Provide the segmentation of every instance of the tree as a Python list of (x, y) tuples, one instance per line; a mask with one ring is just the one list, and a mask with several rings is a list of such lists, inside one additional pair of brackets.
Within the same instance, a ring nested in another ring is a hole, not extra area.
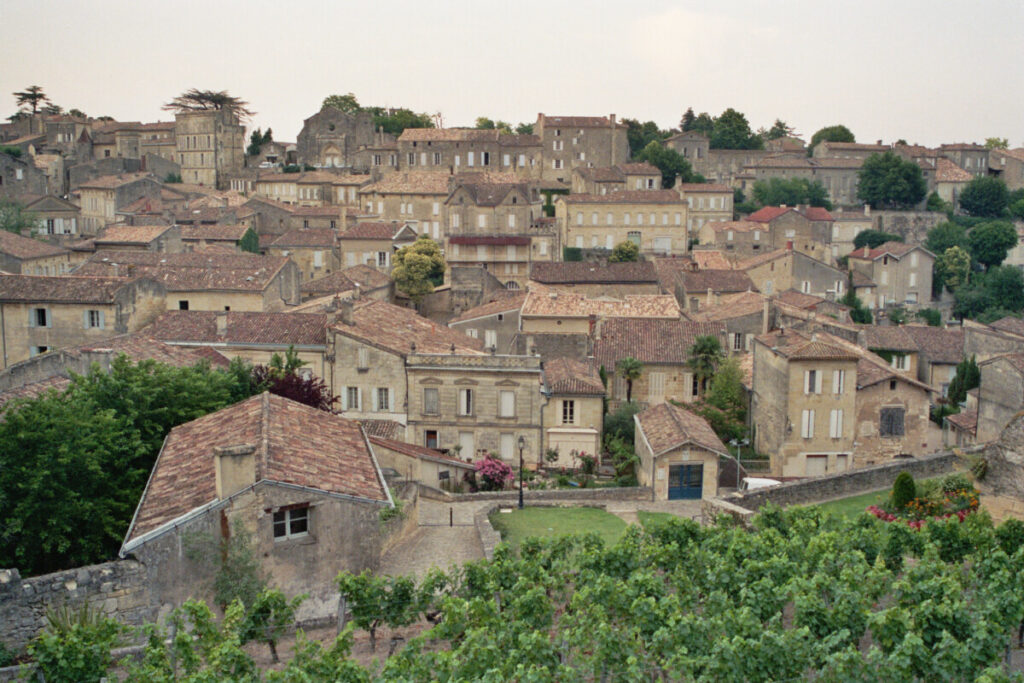
[(659, 141), (651, 141), (634, 157), (634, 161), (645, 161), (658, 168), (662, 174), (662, 189), (671, 189), (674, 185), (677, 178), (683, 183), (698, 182), (704, 182), (704, 177), (694, 172), (690, 164), (683, 156), (673, 149), (663, 146)]
[(921, 202), (927, 194), (927, 188), (921, 168), (914, 162), (904, 159), (890, 151), (883, 154), (873, 154), (867, 158), (858, 173), (859, 183), (857, 193), (859, 198), (868, 203), (874, 208), (909, 208)]
[(976, 362), (976, 358), (973, 354), (970, 358), (964, 358), (957, 366), (955, 374), (948, 387), (947, 394), (947, 399), (950, 404), (955, 405), (963, 404), (967, 397), (967, 392), (980, 386), (980, 370)]
[(777, 118), (772, 126), (766, 131), (762, 137), (766, 140), (774, 140), (793, 136), (795, 132), (795, 129), (782, 120)]
[(693, 126), (696, 116), (692, 107), (688, 107), (681, 118), (680, 123), (680, 130), (684, 132), (691, 130)]
[(1007, 221), (992, 221), (976, 225), (968, 235), (968, 243), (971, 254), (977, 262), (988, 268), (1000, 265), (1006, 257), (1008, 253), (1018, 242), (1018, 237), (1013, 224)]
[(636, 262), (639, 258), (639, 247), (633, 242), (628, 240), (616, 245), (608, 259), (608, 263), (625, 262)]
[(68, 111), (68, 115), (76, 118), (83, 119), (88, 119), (88, 117), (81, 109), (73, 108)]
[(850, 308), (850, 315), (852, 322), (860, 324), (872, 324), (873, 317), (870, 310), (866, 308), (860, 298), (856, 296), (851, 280), (850, 285), (840, 301), (840, 303)]
[(1009, 142), (1007, 138), (991, 137), (986, 137), (984, 145), (987, 149), (1009, 149)]
[(941, 255), (948, 249), (952, 247), (958, 247), (964, 250), (970, 248), (966, 229), (960, 224), (951, 221), (947, 221), (938, 224), (927, 233), (924, 247), (934, 254)]
[(633, 382), (641, 377), (643, 368), (642, 362), (632, 357), (627, 357), (618, 361), (617, 366), (618, 374), (627, 382), (626, 402), (630, 404), (632, 395)]
[(845, 126), (841, 124), (829, 126), (823, 128), (814, 133), (808, 146), (808, 155), (810, 156), (813, 152), (814, 147), (821, 142), (844, 142), (851, 143), (856, 142), (854, 134)]
[(804, 204), (822, 207), (830, 210), (832, 205), (828, 197), (828, 192), (821, 182), (800, 178), (785, 179), (781, 178), (773, 178), (768, 181), (755, 181), (752, 192), (753, 199), (761, 206), (778, 206), (782, 205), (793, 206)]
[(241, 119), (246, 119), (251, 117), (256, 113), (248, 108), (249, 103), (224, 91), (201, 90), (192, 88), (177, 96), (161, 108), (176, 113), (185, 113), (195, 111), (222, 110), (230, 111)]
[(493, 120), (487, 117), (477, 117), (474, 128), (488, 130), (498, 130), (503, 133), (512, 134), (512, 127), (510, 123), (499, 120)]
[(1009, 203), (1009, 192), (1005, 183), (1001, 178), (985, 176), (977, 176), (964, 187), (960, 194), (959, 203), (962, 210), (972, 216), (996, 218), (1003, 215)]
[(942, 199), (936, 191), (934, 191), (928, 195), (926, 206), (926, 210), (935, 212), (946, 213), (952, 211), (952, 206), (947, 202)]
[(18, 234), (29, 232), (35, 227), (38, 219), (32, 212), (26, 211), (24, 206), (17, 201), (0, 198), (0, 229)]
[(912, 475), (905, 471), (898, 474), (893, 484), (891, 496), (893, 506), (899, 510), (904, 509), (917, 495), (915, 482)]
[(39, 680), (97, 682), (103, 680), (113, 663), (112, 649), (119, 644), (126, 630), (120, 623), (87, 604), (74, 611), (65, 604), (46, 613), (47, 625), (28, 645), (27, 652), (38, 668), (37, 672)]
[(533, 135), (534, 123), (526, 123), (525, 122), (517, 125), (515, 129), (515, 133), (521, 135)]
[(1007, 209), (1010, 216), (1012, 218), (1019, 221), (1024, 219), (1024, 199), (1019, 199), (1009, 205)]
[(888, 233), (878, 230), (870, 229), (862, 231), (855, 236), (854, 243), (854, 249), (861, 249), (866, 246), (873, 249), (887, 242), (904, 242), (903, 236), (893, 233)]
[(250, 142), (246, 150), (246, 155), (253, 157), (258, 155), (262, 146), (266, 141), (261, 131), (261, 129), (257, 128), (250, 134)]
[(423, 234), (411, 245), (403, 247), (396, 252), (392, 274), (396, 287), (410, 297), (415, 304), (419, 304), (426, 295), (432, 293), (436, 284), (443, 282), (446, 265), (439, 246), (427, 234)]
[(963, 285), (969, 281), (971, 261), (970, 255), (962, 247), (954, 246), (941, 253), (935, 262), (934, 275), (939, 287), (944, 286), (949, 292), (954, 293)]
[(49, 98), (45, 94), (40, 86), (33, 85), (20, 92), (14, 92), (13, 94), (19, 107), (26, 105), (30, 108), (31, 114), (36, 114), (43, 103), (49, 102)]
[(708, 390), (698, 411), (709, 423), (718, 436), (724, 441), (742, 438), (746, 431), (746, 394), (743, 384), (743, 373), (736, 359), (728, 358), (721, 362), (711, 380)]
[(627, 127), (627, 138), (631, 156), (636, 159), (641, 150), (646, 150), (651, 143), (656, 143), (660, 147), (660, 143), (669, 136), (669, 132), (660, 129), (654, 121), (641, 122), (637, 120), (627, 118), (622, 121)]
[(745, 116), (734, 109), (728, 108), (714, 122), (714, 126), (711, 133), (709, 145), (711, 149), (763, 149), (763, 140), (752, 132)]
[(250, 226), (239, 241), (239, 247), (242, 251), (256, 254), (260, 253), (259, 244), (259, 239), (257, 234)]
[(375, 651), (377, 629), (384, 624), (394, 627), (409, 625), (418, 615), (418, 598), (414, 581), (406, 577), (378, 576), (368, 570), (358, 575), (341, 572), (336, 579), (339, 590), (351, 612), (353, 624), (369, 633), (371, 652)]
[(307, 596), (301, 594), (289, 600), (279, 589), (264, 589), (257, 594), (251, 603), (245, 605), (246, 611), (240, 634), (242, 642), (253, 640), (266, 643), (270, 651), (273, 665), (279, 663), (276, 644), (294, 622), (297, 609)]
[(942, 327), (942, 314), (938, 309), (932, 308), (922, 308), (917, 313), (917, 317), (926, 322), (928, 326), (938, 327)]
[(696, 337), (693, 344), (688, 350), (688, 357), (687, 365), (692, 369), (701, 389), (705, 388), (708, 380), (714, 375), (720, 363), (725, 357), (719, 339), (711, 335), (703, 335)]
[(326, 97), (322, 103), (322, 108), (328, 107), (332, 107), (348, 114), (354, 114), (363, 111), (355, 95), (351, 92), (344, 95), (331, 95)]

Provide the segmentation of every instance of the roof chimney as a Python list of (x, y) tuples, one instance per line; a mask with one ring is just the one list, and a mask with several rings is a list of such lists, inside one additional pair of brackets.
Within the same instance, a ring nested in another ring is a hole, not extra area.
[(216, 333), (219, 339), (226, 336), (228, 319), (228, 311), (217, 311), (215, 315), (216, 319)]
[(353, 302), (349, 299), (339, 301), (338, 308), (339, 306), (339, 317), (342, 323), (349, 325), (354, 325), (353, 312)]
[(224, 499), (256, 483), (256, 446), (251, 444), (241, 444), (231, 446), (215, 447), (213, 452), (215, 468), (215, 484), (217, 499)]
[(611, 127), (614, 128), (616, 125), (616, 121), (617, 119), (616, 114), (612, 113), (609, 117)]

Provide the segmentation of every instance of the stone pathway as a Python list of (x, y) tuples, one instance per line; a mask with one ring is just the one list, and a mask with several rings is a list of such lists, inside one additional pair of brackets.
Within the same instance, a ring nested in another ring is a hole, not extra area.
[(425, 576), (433, 566), (448, 571), (452, 565), (460, 565), (469, 561), (483, 558), (483, 551), (475, 526), (459, 526), (451, 527), (443, 526), (427, 527), (421, 526), (412, 536), (389, 550), (382, 559), (379, 573), (393, 575), (412, 575), (419, 579)]

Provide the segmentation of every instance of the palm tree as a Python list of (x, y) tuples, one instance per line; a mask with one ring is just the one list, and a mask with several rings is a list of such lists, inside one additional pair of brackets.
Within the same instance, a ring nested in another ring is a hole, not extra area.
[(693, 371), (698, 380), (700, 389), (704, 389), (708, 379), (714, 375), (724, 355), (719, 339), (711, 335), (703, 335), (698, 337), (688, 351), (690, 357), (687, 364)]
[(617, 366), (619, 374), (626, 380), (627, 386), (626, 399), (627, 403), (631, 402), (631, 398), (633, 382), (641, 377), (643, 366), (640, 361), (632, 357), (626, 357), (618, 362)]
[(22, 92), (17, 92), (13, 93), (19, 106), (27, 104), (31, 106), (31, 114), (37, 114), (40, 103), (41, 104), (50, 100), (45, 94), (40, 86), (32, 85)]

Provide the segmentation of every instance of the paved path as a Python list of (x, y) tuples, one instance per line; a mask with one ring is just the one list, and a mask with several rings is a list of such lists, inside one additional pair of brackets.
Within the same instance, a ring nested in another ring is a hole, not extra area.
[(387, 552), (382, 559), (380, 573), (394, 575), (413, 575), (418, 579), (426, 575), (430, 568), (437, 567), (447, 571), (454, 565), (460, 565), (469, 561), (483, 558), (483, 550), (474, 526), (437, 527), (425, 527), (421, 526), (413, 535)]

